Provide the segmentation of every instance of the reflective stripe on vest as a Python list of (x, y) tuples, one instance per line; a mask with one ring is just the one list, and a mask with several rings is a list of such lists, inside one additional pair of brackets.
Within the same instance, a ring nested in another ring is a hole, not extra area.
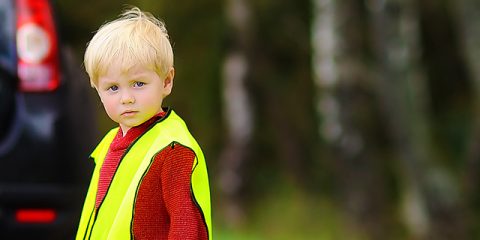
[(110, 239), (114, 240), (133, 239), (132, 234), (133, 209), (138, 188), (142, 178), (148, 169), (156, 154), (165, 148), (176, 142), (193, 150), (196, 157), (192, 168), (191, 185), (193, 199), (200, 209), (208, 231), (209, 240), (212, 240), (212, 233), (210, 199), (210, 195), (207, 170), (203, 154), (198, 144), (189, 132), (184, 121), (171, 109), (164, 118), (141, 136), (127, 151), (120, 163), (105, 197), (97, 212), (94, 208), (100, 169), (109, 147), (119, 129), (112, 129), (99, 144), (91, 156), (96, 163), (83, 208), (76, 239)]

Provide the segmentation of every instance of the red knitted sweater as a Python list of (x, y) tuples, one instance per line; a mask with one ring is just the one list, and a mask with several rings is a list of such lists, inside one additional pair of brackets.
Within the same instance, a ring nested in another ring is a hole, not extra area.
[[(135, 239), (169, 239), (187, 240), (208, 239), (206, 226), (199, 209), (193, 201), (190, 186), (191, 171), (195, 155), (192, 150), (178, 144), (174, 144), (162, 150), (156, 155), (152, 164), (140, 184), (134, 208), (133, 224), (132, 228)], [(120, 128), (111, 144), (100, 171), (99, 181), (95, 207), (100, 207), (120, 161), (126, 150), (132, 143), (136, 139), (144, 133), (152, 124), (165, 115), (164, 111), (142, 124), (129, 130), (124, 137)]]

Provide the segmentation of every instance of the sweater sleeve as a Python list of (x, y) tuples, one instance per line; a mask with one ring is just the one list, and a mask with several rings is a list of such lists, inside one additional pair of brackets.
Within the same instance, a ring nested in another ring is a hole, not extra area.
[(165, 152), (161, 175), (162, 187), (162, 191), (165, 204), (170, 220), (170, 225), (167, 239), (172, 240), (176, 239), (181, 240), (190, 240), (208, 239), (206, 225), (203, 220), (201, 212), (194, 200), (191, 191), (191, 178), (192, 168), (195, 158), (195, 153), (190, 149), (178, 144), (174, 144)]

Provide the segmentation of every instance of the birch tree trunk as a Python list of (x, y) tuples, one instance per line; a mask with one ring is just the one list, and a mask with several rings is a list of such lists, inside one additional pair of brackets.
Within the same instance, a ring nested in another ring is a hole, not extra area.
[(335, 184), (338, 188), (340, 200), (347, 216), (351, 216), (353, 226), (368, 239), (392, 239), (395, 231), (395, 220), (391, 216), (393, 207), (387, 196), (388, 183), (385, 173), (385, 168), (390, 168), (387, 161), (383, 160), (381, 156), (386, 153), (381, 147), (384, 137), (384, 128), (379, 120), (379, 111), (376, 106), (374, 95), (375, 90), (373, 82), (369, 80), (368, 52), (366, 40), (367, 24), (362, 2), (356, 1), (315, 0), (312, 30), (313, 62), (314, 77), (317, 89), (317, 111), (321, 120), (320, 133), (332, 150), (335, 172)]
[(243, 223), (244, 219), (244, 210), (242, 206), (240, 193), (244, 183), (244, 176), (242, 171), (248, 152), (247, 146), (250, 141), (252, 132), (252, 111), (249, 96), (245, 84), (249, 69), (249, 64), (246, 53), (248, 46), (249, 26), (250, 10), (245, 0), (228, 0), (226, 4), (226, 14), (228, 22), (232, 30), (231, 44), (224, 61), (223, 66), (223, 109), (224, 117), (227, 127), (227, 134), (226, 145), (220, 159), (221, 166), (219, 180), (219, 186), (224, 196), (225, 204), (223, 208), (225, 212), (225, 218), (229, 224), (238, 225)]
[[(394, 152), (400, 159), (400, 177), (402, 181), (403, 197), (403, 208), (405, 223), (415, 239), (465, 239), (466, 235), (461, 216), (463, 209), (453, 176), (441, 165), (433, 144), (430, 140), (433, 133), (429, 131), (427, 113), (430, 109), (427, 105), (425, 99), (431, 99), (426, 90), (427, 83), (422, 71), (419, 53), (421, 52), (420, 45), (420, 20), (415, 2), (390, 0), (384, 1), (374, 0), (370, 2), (372, 33), (374, 37), (373, 47), (376, 58), (374, 69), (376, 76), (379, 96), (394, 144)], [(431, 91), (432, 85), (428, 85)]]
[[(414, 9), (409, 1), (405, 2), (370, 0), (369, 9), (373, 40), (372, 45), (376, 61), (372, 65), (372, 76), (376, 82), (378, 95), (393, 143), (394, 154), (398, 156), (400, 169), (399, 178), (402, 183), (402, 206), (404, 221), (414, 239), (426, 239), (431, 229), (431, 220), (428, 214), (425, 180), (426, 161), (429, 147), (427, 140), (424, 117), (421, 112), (425, 107), (422, 100), (425, 96), (425, 92), (417, 91), (423, 89), (418, 57), (415, 53), (418, 52), (418, 35), (417, 20)], [(397, 13), (391, 13), (388, 9), (395, 9)]]

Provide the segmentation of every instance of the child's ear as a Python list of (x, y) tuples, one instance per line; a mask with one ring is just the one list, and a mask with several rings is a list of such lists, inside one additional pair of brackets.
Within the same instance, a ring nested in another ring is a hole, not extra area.
[(165, 96), (169, 95), (171, 92), (173, 86), (173, 82), (175, 73), (175, 71), (173, 67), (171, 67), (167, 73), (165, 78), (163, 82), (165, 92)]

